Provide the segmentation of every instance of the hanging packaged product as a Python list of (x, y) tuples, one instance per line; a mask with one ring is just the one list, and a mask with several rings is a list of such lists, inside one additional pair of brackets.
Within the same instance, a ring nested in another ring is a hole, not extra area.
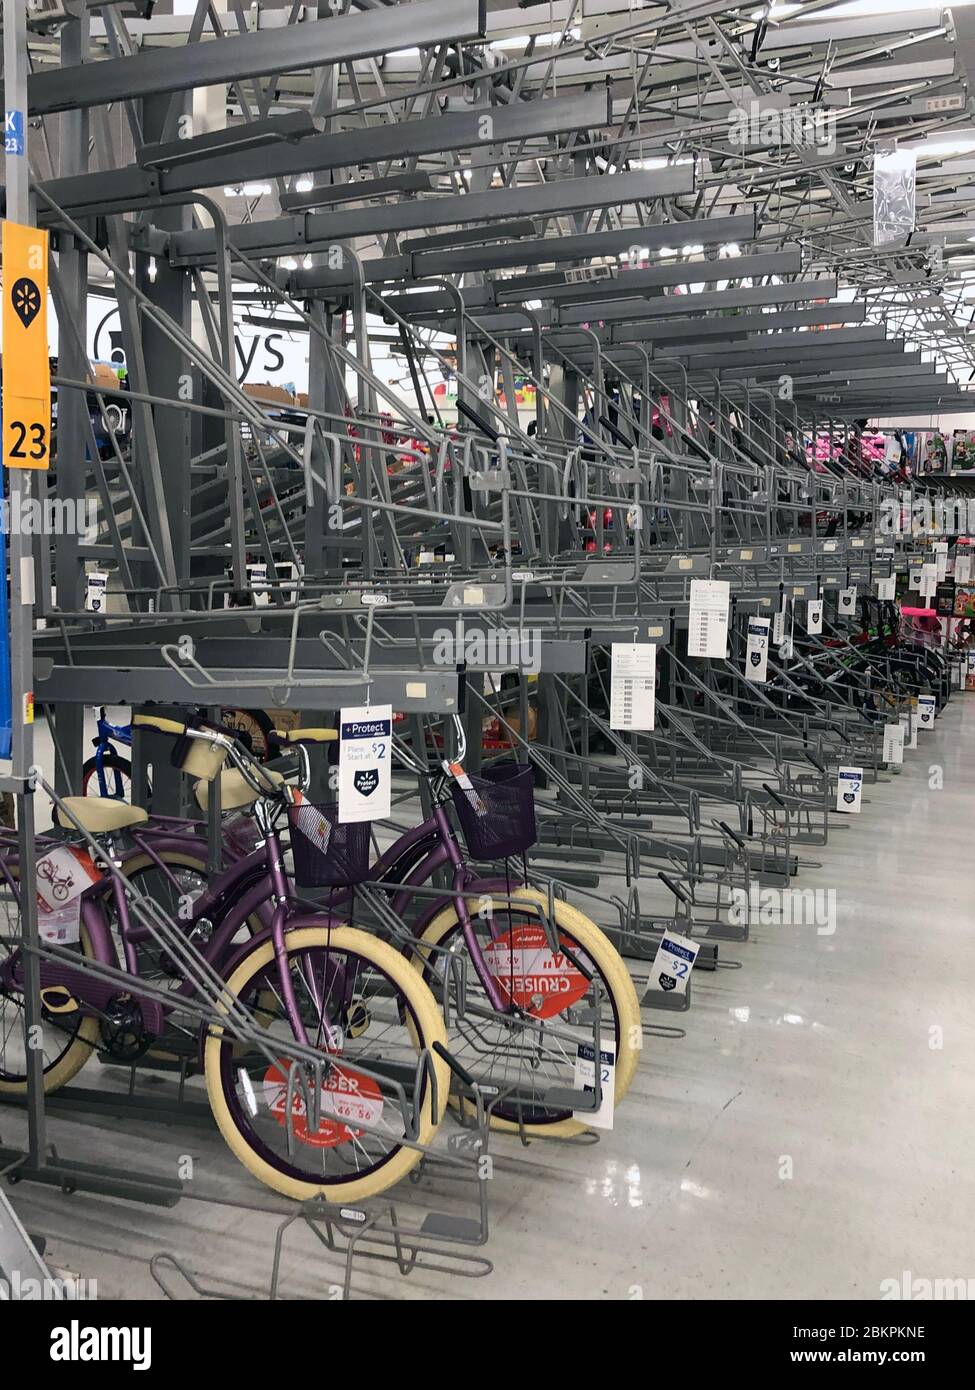
[(957, 584), (967, 584), (971, 582), (972, 572), (972, 557), (970, 553), (959, 551), (956, 555), (954, 566), (954, 577)]
[(882, 759), (886, 764), (899, 765), (904, 762), (904, 751), (907, 729), (903, 723), (898, 722), (885, 725)]
[(937, 570), (939, 566), (934, 562), (923, 564), (921, 570), (921, 582), (920, 589), (922, 596), (927, 599), (933, 599), (937, 585)]
[(391, 809), (391, 767), (392, 709), (390, 705), (343, 709), (340, 713), (339, 779), (338, 796), (340, 824), (387, 819)]
[(813, 601), (809, 601), (806, 606), (806, 630), (808, 634), (813, 635), (821, 634), (823, 629), (823, 599), (818, 599)]
[(933, 603), (936, 614), (940, 617), (951, 617), (954, 613), (955, 608), (956, 586), (954, 580), (946, 579), (936, 585)]
[(648, 643), (638, 644), (613, 643), (611, 649), (611, 682), (610, 729), (621, 731), (650, 731), (654, 729), (655, 705), (656, 645)]
[(723, 659), (727, 657), (727, 645), (730, 597), (730, 583), (726, 581), (704, 580), (692, 580), (690, 584), (690, 605), (687, 656)]
[(841, 615), (850, 616), (856, 612), (857, 590), (856, 586), (852, 586), (839, 591), (838, 600), (838, 611)]
[(918, 699), (917, 724), (920, 731), (930, 732), (934, 729), (936, 717), (936, 697), (932, 695), (920, 695)]
[(936, 542), (934, 549), (935, 553), (935, 561), (937, 569), (937, 580), (939, 583), (945, 579), (947, 571), (948, 557), (948, 541)]
[(861, 809), (861, 801), (863, 781), (863, 768), (849, 767), (839, 767), (838, 772), (836, 810), (845, 813), (859, 813)]

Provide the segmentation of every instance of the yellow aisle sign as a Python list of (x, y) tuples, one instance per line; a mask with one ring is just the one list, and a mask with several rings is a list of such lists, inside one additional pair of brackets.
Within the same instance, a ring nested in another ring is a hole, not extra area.
[(2, 224), (3, 335), (2, 368), (3, 462), (9, 468), (47, 469), (50, 463), (51, 395), (47, 329), (48, 232), (6, 220)]

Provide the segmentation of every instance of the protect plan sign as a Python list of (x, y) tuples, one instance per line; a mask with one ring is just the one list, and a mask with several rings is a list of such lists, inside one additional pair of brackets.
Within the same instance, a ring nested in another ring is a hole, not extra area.
[(936, 697), (932, 695), (923, 695), (918, 697), (917, 708), (917, 718), (918, 726), (921, 731), (928, 732), (934, 729), (936, 714)]
[(839, 767), (838, 774), (836, 808), (838, 812), (851, 813), (859, 813), (861, 809), (861, 801), (863, 781), (863, 768), (845, 767)]
[(651, 986), (666, 993), (686, 994), (691, 972), (700, 949), (700, 943), (674, 932), (665, 932), (660, 942), (650, 975)]
[(391, 808), (391, 769), (392, 707), (380, 706), (343, 709), (340, 714), (339, 803), (339, 824), (346, 824), (388, 818)]
[(745, 671), (746, 680), (757, 683), (767, 682), (767, 673), (769, 649), (769, 636), (770, 622), (769, 618), (751, 617), (748, 620)]

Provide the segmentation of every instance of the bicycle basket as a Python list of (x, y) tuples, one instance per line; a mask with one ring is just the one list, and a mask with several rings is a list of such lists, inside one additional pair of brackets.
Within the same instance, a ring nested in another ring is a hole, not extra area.
[(473, 787), (471, 792), (455, 783), (452, 788), (454, 806), (470, 856), (476, 860), (491, 860), (524, 853), (537, 839), (534, 799), (534, 777), (532, 767), (504, 762), (484, 770), (483, 774), (468, 777)]
[[(201, 739), (194, 739), (185, 734), (176, 739), (171, 755), (171, 765), (194, 779), (210, 782), (217, 777), (227, 757), (227, 749)], [(208, 730), (224, 733), (228, 732), (220, 725), (201, 719), (192, 722), (187, 728)]]
[(362, 882), (370, 876), (370, 822), (342, 824), (338, 820), (338, 804), (334, 802), (315, 804), (303, 801), (288, 810), (295, 879), (299, 886), (310, 888), (349, 886)]

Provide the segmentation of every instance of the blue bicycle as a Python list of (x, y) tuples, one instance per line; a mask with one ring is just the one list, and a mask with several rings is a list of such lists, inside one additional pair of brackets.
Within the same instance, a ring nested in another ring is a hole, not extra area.
[[(101, 706), (97, 723), (97, 735), (92, 741), (96, 751), (83, 765), (82, 794), (131, 802), (132, 762), (119, 753), (115, 745), (132, 746), (132, 724), (112, 724), (106, 717), (106, 707)], [(264, 762), (281, 752), (273, 735), (272, 721), (265, 711), (224, 708), (221, 716), (226, 726), (232, 728), (248, 750), (260, 761)], [(146, 792), (151, 794), (151, 785)]]
[(120, 755), (114, 744), (131, 747), (132, 741), (132, 723), (121, 725), (112, 724), (106, 717), (106, 707), (101, 706), (97, 723), (97, 735), (93, 742), (96, 752), (83, 764), (82, 794), (86, 796), (96, 796), (131, 802), (132, 765), (130, 760)]

